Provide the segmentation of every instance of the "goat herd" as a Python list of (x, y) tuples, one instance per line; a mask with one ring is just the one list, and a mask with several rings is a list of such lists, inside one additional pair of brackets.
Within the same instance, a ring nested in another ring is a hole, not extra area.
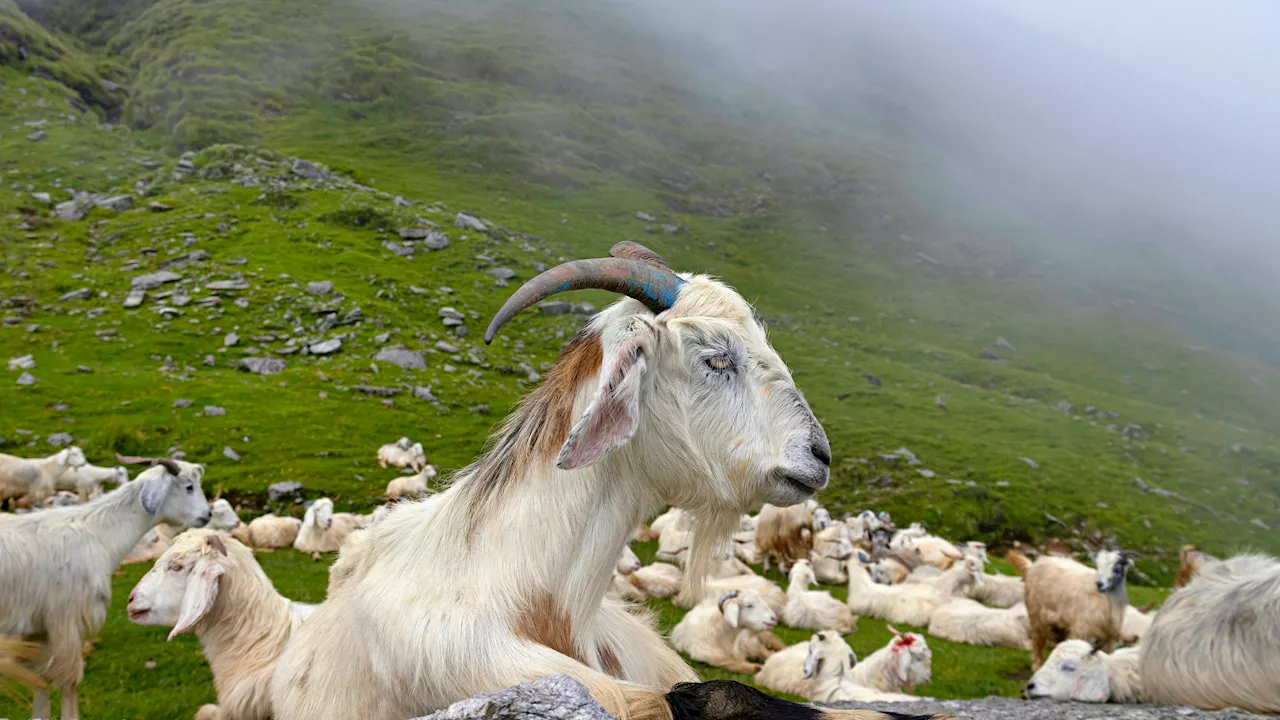
[[(484, 454), (432, 494), (424, 450), (403, 438), (378, 450), (378, 462), (417, 471), (390, 483), (391, 502), (366, 515), (335, 513), (331, 499), (315, 500), (302, 519), (268, 514), (244, 525), (226, 500), (204, 498), (204, 466), (172, 459), (119, 458), (148, 467), (129, 482), (123, 469), (93, 469), (76, 447), (39, 461), (0, 456), (0, 495), (33, 508), (0, 517), (0, 674), (36, 687), (33, 718), (51, 718), (49, 686), (62, 691), (62, 719), (75, 719), (86, 644), (105, 623), (113, 572), (122, 561), (155, 561), (128, 598), (129, 620), (198, 635), (214, 678), (217, 704), (201, 707), (196, 718), (306, 720), (355, 717), (390, 720), (418, 717), (468, 697), (558, 673), (580, 682), (611, 715), (628, 720), (811, 718), (883, 719), (886, 713), (789, 704), (734, 682), (700, 682), (682, 655), (755, 678), (755, 684), (822, 703), (912, 700), (906, 692), (931, 681), (931, 652), (922, 634), (894, 630), (889, 644), (859, 661), (843, 638), (862, 616), (923, 628), (939, 639), (1030, 650), (1034, 672), (1027, 695), (1097, 702), (1153, 702), (1280, 712), (1280, 562), (1255, 554), (1220, 560), (1185, 550), (1179, 588), (1156, 614), (1129, 607), (1125, 580), (1132, 553), (1100, 550), (1091, 569), (1067, 557), (1008, 555), (1020, 577), (986, 573), (987, 549), (980, 543), (956, 544), (870, 511), (835, 519), (811, 498), (828, 483), (831, 450), (826, 436), (745, 300), (726, 285), (703, 275), (675, 274), (655, 252), (622, 242), (605, 258), (569, 262), (535, 277), (513, 294), (488, 327), (486, 343), (518, 312), (560, 291), (597, 287), (629, 296), (602, 311), (564, 348), (552, 369), (497, 430)], [(278, 595), (252, 552), (290, 547), (312, 554), (337, 551), (324, 603), (304, 606)], [(688, 611), (666, 640), (634, 601), (662, 597)], [(788, 648), (772, 631), (778, 625), (816, 630), (809, 641)], [(629, 543), (657, 539), (657, 562), (642, 567)], [(775, 564), (790, 576), (786, 591), (755, 571)], [(847, 583), (847, 602), (812, 586)], [(97, 495), (103, 479), (121, 480), (119, 488)]]

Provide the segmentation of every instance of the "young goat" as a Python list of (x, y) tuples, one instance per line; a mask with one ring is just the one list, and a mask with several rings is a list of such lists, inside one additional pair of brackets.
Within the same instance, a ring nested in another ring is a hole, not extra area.
[(1042, 556), (1025, 569), (1026, 603), (1029, 621), (1032, 668), (1039, 669), (1048, 650), (1063, 639), (1079, 639), (1095, 642), (1110, 654), (1122, 639), (1124, 614), (1128, 601), (1126, 574), (1135, 552), (1103, 550), (1095, 555), (1096, 571), (1070, 559)]
[(848, 605), (836, 599), (828, 591), (812, 591), (808, 589), (816, 580), (812, 566), (807, 560), (798, 560), (793, 565), (789, 574), (789, 586), (787, 590), (787, 603), (782, 614), (783, 623), (789, 627), (821, 630), (850, 631), (856, 626), (857, 620)]
[(276, 661), (296, 627), (311, 613), (315, 606), (292, 602), (278, 594), (248, 548), (215, 530), (194, 530), (180, 535), (130, 593), (127, 611), (130, 620), (139, 625), (173, 627), (168, 639), (189, 631), (197, 634), (212, 672), (218, 705), (204, 704), (196, 714), (196, 720), (272, 720), (269, 692), (270, 678)]
[[(205, 524), (211, 514), (198, 481), (185, 476), (176, 462), (165, 459), (155, 461), (159, 466), (140, 473), (136, 479), (86, 504), (14, 516), (0, 516), (0, 636), (42, 637), (47, 644), (36, 673), (62, 691), (62, 718), (73, 720), (78, 717), (77, 689), (83, 675), (83, 643), (101, 631), (110, 602), (112, 573), (142, 536), (160, 521), (180, 526)], [(51, 719), (48, 688), (36, 689), (33, 718)]]
[(271, 683), (276, 720), (351, 718), (398, 720), (430, 713), (460, 699), (561, 672), (583, 683), (610, 713), (620, 718), (672, 718), (672, 706), (715, 687), (671, 688), (697, 676), (651, 627), (604, 597), (621, 550), (635, 527), (666, 505), (691, 510), (695, 533), (688, 563), (689, 584), (696, 588), (746, 511), (765, 502), (787, 505), (802, 502), (828, 483), (829, 442), (745, 299), (725, 285), (702, 275), (676, 276), (657, 255), (633, 243), (620, 243), (609, 258), (568, 262), (531, 279), (508, 300), (489, 327), (486, 341), (520, 311), (559, 291), (594, 287), (632, 295), (600, 312), (562, 351), (555, 365), (496, 433), (486, 454), (456, 475), (448, 489), (424, 501), (402, 506), (359, 534), (365, 536), (338, 559), (345, 569), (340, 592), (329, 597), (289, 643)]
[(0, 502), (23, 500), (31, 507), (39, 507), (41, 503), (55, 492), (55, 483), (62, 474), (86, 464), (86, 459), (80, 448), (71, 446), (45, 458), (27, 459), (0, 453)]
[(735, 672), (752, 674), (761, 668), (750, 660), (765, 660), (774, 652), (783, 648), (784, 644), (772, 632), (779, 619), (758, 594), (751, 590), (727, 592), (716, 600), (705, 600), (684, 616), (671, 632), (671, 645), (696, 660)]
[(293, 543), (293, 547), (299, 551), (311, 554), (315, 559), (319, 559), (320, 553), (338, 551), (345, 539), (360, 526), (359, 520), (350, 513), (335, 513), (331, 498), (324, 497), (316, 500), (307, 510), (303, 522)]
[(1082, 640), (1067, 640), (1057, 645), (1046, 661), (1028, 682), (1024, 693), (1028, 699), (1050, 698), (1054, 700), (1099, 703), (1136, 703), (1142, 700), (1142, 680), (1139, 674), (1137, 649), (1127, 648), (1111, 653), (1100, 652), (1100, 648)]

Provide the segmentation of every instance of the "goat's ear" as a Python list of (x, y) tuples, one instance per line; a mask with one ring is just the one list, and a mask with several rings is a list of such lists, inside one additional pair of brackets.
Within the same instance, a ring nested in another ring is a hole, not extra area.
[(648, 366), (646, 354), (652, 332), (648, 325), (637, 322), (635, 330), (626, 334), (612, 356), (606, 356), (600, 375), (600, 383), (588, 408), (568, 434), (557, 458), (557, 466), (563, 469), (576, 469), (594, 464), (628, 443), (636, 431), (639, 419), (640, 394)]
[(197, 561), (190, 574), (182, 603), (179, 617), (168, 637), (169, 640), (178, 635), (189, 630), (212, 609), (218, 593), (219, 581), (225, 570), (221, 562), (210, 556), (203, 556)]
[(163, 503), (173, 484), (175, 478), (166, 471), (158, 476), (147, 480), (141, 491), (140, 498), (143, 508), (150, 516), (154, 517)]
[(908, 644), (900, 643), (895, 640), (891, 652), (894, 671), (899, 681), (905, 684), (908, 680), (908, 670), (912, 661), (912, 658)]
[(732, 627), (737, 628), (739, 625), (740, 609), (740, 605), (737, 599), (732, 599), (723, 604), (723, 615), (726, 621)]
[(821, 659), (816, 644), (811, 642), (809, 645), (808, 653), (803, 668), (804, 678), (809, 679), (813, 678), (817, 673), (821, 664)]

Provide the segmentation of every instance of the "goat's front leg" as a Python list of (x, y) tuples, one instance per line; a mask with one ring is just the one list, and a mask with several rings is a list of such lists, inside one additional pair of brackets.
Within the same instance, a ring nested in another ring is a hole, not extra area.
[(759, 638), (766, 648), (772, 651), (781, 651), (787, 647), (786, 643), (772, 631), (765, 631), (759, 634)]
[(61, 706), (62, 714), (60, 720), (78, 720), (78, 684), (72, 684), (70, 685), (61, 687)]
[(50, 696), (48, 688), (36, 688), (34, 691), (33, 710), (32, 717), (35, 720), (52, 720)]

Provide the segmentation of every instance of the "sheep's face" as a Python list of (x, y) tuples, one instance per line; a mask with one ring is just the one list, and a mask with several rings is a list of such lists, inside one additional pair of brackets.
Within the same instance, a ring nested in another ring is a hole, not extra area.
[(157, 522), (181, 528), (205, 526), (211, 516), (211, 510), (202, 490), (199, 478), (189, 476), (185, 467), (177, 477), (158, 467), (143, 472), (134, 482), (144, 482), (140, 495), (142, 506)]
[(599, 332), (603, 358), (598, 387), (586, 412), (569, 434), (556, 463), (563, 469), (582, 467), (627, 444), (635, 434), (643, 439), (644, 447), (636, 450), (647, 459), (652, 478), (664, 488), (672, 504), (742, 511), (766, 503), (785, 506), (803, 502), (828, 484), (830, 448), (826, 435), (791, 378), (789, 370), (767, 340), (765, 330), (743, 298), (723, 284), (702, 276), (687, 277), (674, 306), (654, 317), (629, 298), (607, 308), (594, 319), (592, 328)]
[(87, 460), (82, 450), (77, 446), (70, 446), (58, 452), (57, 456), (59, 464), (64, 467), (73, 468), (81, 467), (87, 464)]
[(812, 564), (807, 560), (801, 559), (796, 561), (789, 571), (789, 578), (791, 582), (806, 588), (817, 583)]
[(760, 631), (772, 630), (777, 624), (777, 617), (757, 591), (751, 590), (725, 592), (719, 599), (719, 607), (727, 623), (732, 627)]
[(402, 437), (396, 442), (396, 446), (403, 450), (408, 451), (412, 447), (412, 443), (408, 437)]
[(127, 608), (128, 619), (137, 624), (147, 626), (169, 626), (173, 628), (169, 638), (188, 630), (211, 610), (216, 599), (220, 577), (226, 572), (227, 545), (236, 542), (213, 530), (194, 530), (178, 536), (171, 547), (163, 553), (130, 593)]
[(1023, 693), (1030, 699), (1047, 698), (1060, 701), (1070, 701), (1105, 703), (1110, 696), (1109, 679), (1101, 658), (1088, 643), (1082, 640), (1068, 640), (1058, 644), (1040, 669), (1032, 676)]
[(235, 528), (240, 524), (240, 520), (229, 502), (225, 499), (219, 498), (212, 503), (211, 510), (211, 517), (208, 525), (211, 529), (228, 531)]
[(308, 509), (304, 517), (303, 525), (307, 527), (315, 527), (325, 531), (331, 526), (333, 515), (333, 503), (331, 499), (327, 498), (320, 498), (313, 503)]
[(908, 689), (931, 683), (931, 666), (932, 654), (924, 637), (917, 633), (899, 633), (891, 625), (889, 629), (895, 634), (890, 643), (889, 650), (893, 670), (904, 687)]
[(833, 631), (820, 631), (812, 636), (808, 644), (808, 653), (803, 667), (804, 677), (810, 679), (817, 677), (842, 677), (853, 670), (857, 663), (856, 654), (848, 645), (843, 636)]
[(629, 545), (624, 547), (616, 566), (616, 571), (621, 574), (628, 575), (638, 570), (641, 566), (641, 562)]
[(1128, 569), (1132, 564), (1133, 553), (1129, 551), (1100, 550), (1095, 556), (1096, 574), (1096, 586), (1099, 593), (1107, 593), (1124, 586)]
[(119, 485), (129, 481), (127, 468), (122, 466), (117, 466), (112, 469), (113, 473), (111, 480)]
[(982, 586), (984, 583), (983, 573), (984, 567), (980, 559), (973, 556), (967, 556), (962, 560), (966, 571), (970, 576), (974, 586)]

